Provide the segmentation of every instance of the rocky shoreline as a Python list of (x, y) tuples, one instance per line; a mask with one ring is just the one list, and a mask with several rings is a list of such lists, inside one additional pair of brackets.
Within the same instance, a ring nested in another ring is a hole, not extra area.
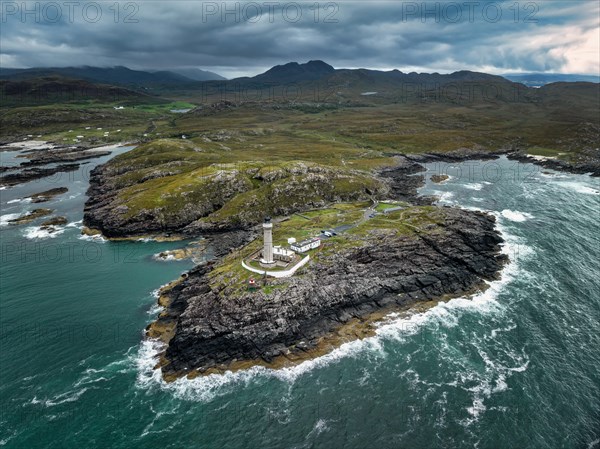
[[(301, 276), (290, 278), (280, 288), (275, 281), (272, 292), (249, 292), (239, 297), (222, 296), (219, 291), (225, 287), (210, 282), (215, 263), (198, 266), (161, 292), (159, 303), (166, 308), (148, 328), (148, 336), (161, 339), (169, 345), (161, 358), (160, 365), (165, 379), (172, 380), (183, 375), (191, 376), (260, 364), (277, 367), (303, 359), (321, 351), (324, 343), (350, 323), (370, 321), (374, 314), (440, 299), (464, 295), (485, 289), (488, 281), (496, 279), (507, 258), (500, 253), (502, 239), (496, 230), (494, 217), (483, 213), (451, 208), (439, 208), (443, 221), (434, 229), (399, 237), (384, 231), (357, 240), (356, 244), (310, 266)], [(340, 343), (353, 337), (347, 335)]]
[[(502, 239), (495, 228), (495, 218), (491, 215), (454, 208), (439, 207), (444, 225), (406, 237), (396, 238), (382, 230), (357, 241), (352, 248), (337, 253), (330, 259), (311, 264), (305, 273), (281, 287), (275, 281), (271, 292), (254, 292), (238, 297), (221, 296), (220, 291), (228, 286), (211, 284), (211, 274), (222, 258), (256, 238), (258, 229), (245, 229), (206, 236), (214, 250), (213, 261), (197, 266), (160, 291), (158, 302), (164, 309), (156, 320), (147, 327), (147, 337), (161, 340), (167, 345), (158, 365), (165, 380), (172, 381), (180, 377), (243, 369), (256, 365), (279, 368), (321, 355), (347, 341), (372, 335), (374, 329), (372, 325), (390, 312), (431, 306), (438, 301), (474, 293), (486, 289), (489, 281), (496, 279), (508, 258), (501, 253)], [(420, 205), (431, 205), (435, 198), (418, 195), (417, 191), (424, 183), (423, 166), (409, 157), (399, 157), (397, 167), (381, 171), (380, 176), (390, 183), (390, 198)]]
[[(338, 252), (328, 259), (311, 263), (300, 276), (293, 277), (281, 285), (275, 280), (268, 290), (230, 297), (221, 293), (228, 287), (211, 282), (213, 272), (221, 260), (233, 251), (244, 246), (256, 237), (258, 229), (250, 224), (234, 229), (204, 229), (202, 233), (213, 252), (213, 260), (196, 267), (162, 290), (158, 302), (164, 309), (147, 330), (148, 337), (161, 339), (167, 346), (157, 366), (168, 381), (181, 377), (240, 369), (257, 364), (277, 368), (325, 353), (345, 341), (371, 334), (370, 324), (392, 310), (411, 309), (453, 297), (466, 295), (485, 289), (489, 281), (496, 279), (508, 258), (501, 253), (502, 239), (496, 230), (494, 217), (483, 213), (439, 206), (443, 218), (436, 228), (417, 232), (412, 236), (398, 237), (379, 230), (356, 241), (356, 245)], [(397, 163), (394, 167), (381, 170), (376, 176), (388, 186), (387, 198), (419, 206), (432, 205), (436, 198), (418, 195), (418, 190), (425, 182), (423, 163), (497, 159), (501, 156), (576, 173), (596, 173), (589, 165), (573, 166), (561, 161), (545, 162), (511, 148), (494, 152), (475, 149), (463, 149), (441, 154), (394, 155)], [(98, 166), (92, 173), (84, 223), (111, 238), (125, 238), (149, 233), (143, 219), (129, 224), (123, 228), (101, 213), (109, 206), (114, 192), (107, 180), (111, 173)], [(160, 223), (152, 225), (150, 231), (168, 236), (183, 235), (195, 226)]]
[(73, 163), (71, 164), (62, 164), (55, 167), (47, 168), (38, 167), (28, 168), (16, 173), (10, 173), (0, 177), (0, 186), (12, 186), (42, 178), (51, 176), (58, 173), (67, 172), (72, 172), (78, 170), (81, 164)]
[(570, 162), (558, 159), (551, 158), (537, 157), (521, 152), (513, 152), (506, 155), (510, 159), (525, 163), (531, 163), (545, 168), (559, 171), (563, 171), (575, 174), (588, 174), (593, 177), (600, 177), (600, 150), (597, 149), (593, 152), (589, 151), (590, 155), (576, 162)]
[[(0, 151), (19, 151), (20, 153), (17, 157), (26, 159), (18, 165), (6, 166), (0, 166), (0, 173), (8, 173), (0, 177), (0, 186), (12, 186), (51, 176), (59, 173), (76, 171), (82, 166), (79, 162), (110, 155), (111, 151), (97, 149), (93, 146), (83, 145), (72, 146), (42, 141), (30, 148), (26, 146), (33, 141), (27, 141), (0, 145)], [(22, 144), (25, 146), (10, 146)]]
[(473, 160), (493, 160), (505, 155), (508, 159), (526, 163), (531, 163), (545, 168), (577, 174), (588, 174), (594, 177), (600, 177), (600, 149), (587, 149), (580, 152), (575, 160), (571, 161), (549, 157), (536, 156), (528, 154), (527, 150), (514, 148), (499, 150), (494, 152), (482, 150), (462, 148), (454, 151), (442, 153), (428, 153), (403, 155), (406, 159), (416, 164), (438, 162), (455, 163)]

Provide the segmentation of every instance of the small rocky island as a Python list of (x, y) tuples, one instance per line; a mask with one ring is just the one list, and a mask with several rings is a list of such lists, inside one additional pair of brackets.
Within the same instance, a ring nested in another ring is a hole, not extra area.
[[(434, 199), (417, 195), (417, 188), (424, 184), (423, 166), (409, 157), (398, 156), (384, 160), (386, 165), (376, 169), (357, 169), (303, 161), (268, 163), (257, 161), (232, 164), (202, 163), (211, 156), (189, 143), (157, 141), (115, 159), (93, 170), (83, 224), (112, 239), (150, 235), (171, 238), (204, 237), (213, 259), (200, 264), (161, 290), (158, 302), (164, 308), (157, 320), (149, 325), (146, 334), (167, 344), (158, 364), (166, 380), (245, 368), (256, 364), (278, 368), (328, 352), (344, 342), (373, 334), (375, 323), (393, 311), (430, 306), (435, 302), (481, 291), (497, 278), (507, 259), (501, 252), (502, 239), (495, 227), (495, 218), (485, 213), (432, 205)], [(260, 225), (266, 215), (274, 216), (272, 227)], [(277, 251), (260, 251), (267, 238)], [(283, 277), (275, 276), (277, 267), (294, 272)], [(321, 239), (318, 245), (308, 244), (304, 255), (303, 243)], [(270, 229), (263, 240), (261, 227)], [(309, 263), (296, 265), (309, 256)], [(293, 254), (294, 247), (303, 254)]]
[[(507, 258), (500, 253), (501, 238), (494, 228), (494, 218), (486, 214), (450, 208), (423, 207), (406, 209), (402, 218), (402, 211), (394, 212), (395, 217), (373, 218), (377, 223), (365, 223), (344, 234), (326, 240), (312, 262), (296, 276), (280, 279), (263, 279), (264, 287), (257, 291), (247, 288), (248, 273), (237, 267), (245, 249), (234, 252), (218, 262), (197, 267), (176, 283), (162, 291), (160, 301), (166, 308), (157, 321), (149, 326), (149, 335), (162, 338), (169, 345), (160, 362), (164, 376), (168, 381), (180, 376), (242, 368), (255, 364), (278, 367), (321, 354), (343, 342), (369, 335), (374, 330), (367, 323), (391, 311), (405, 308), (411, 305), (469, 294), (486, 288), (486, 282), (495, 279)], [(253, 251), (251, 243), (245, 251)]]

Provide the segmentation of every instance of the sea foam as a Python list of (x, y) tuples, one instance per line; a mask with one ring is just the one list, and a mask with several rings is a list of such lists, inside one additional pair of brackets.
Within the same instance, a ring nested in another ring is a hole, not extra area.
[[(501, 313), (506, 307), (498, 301), (498, 295), (515, 277), (519, 269), (519, 259), (512, 260), (503, 267), (499, 280), (489, 282), (486, 290), (473, 296), (458, 297), (447, 302), (440, 302), (435, 306), (424, 312), (403, 315), (393, 313), (377, 325), (374, 336), (345, 343), (327, 354), (290, 367), (275, 370), (259, 366), (239, 371), (199, 376), (194, 379), (181, 378), (169, 384), (163, 380), (159, 369), (154, 369), (158, 361), (158, 354), (166, 348), (160, 341), (145, 339), (131, 359), (138, 372), (136, 387), (144, 389), (156, 388), (168, 391), (178, 398), (202, 402), (209, 402), (218, 397), (229, 393), (242, 386), (271, 379), (276, 379), (282, 382), (291, 383), (317, 369), (321, 369), (345, 359), (367, 357), (372, 362), (385, 359), (387, 355), (383, 342), (388, 341), (401, 342), (420, 331), (420, 327), (433, 322), (441, 327), (453, 327), (458, 325), (461, 315), (466, 311), (473, 311), (483, 315)], [(505, 241), (502, 247), (502, 253), (511, 257), (518, 245), (520, 258), (533, 254), (533, 250), (525, 246), (518, 237), (510, 235), (501, 224), (496, 224)], [(477, 419), (481, 413), (482, 399), (475, 396), (472, 408), (473, 419)], [(484, 396), (502, 387), (501, 377), (495, 387), (482, 386)]]
[(5, 226), (9, 224), (9, 221), (17, 218), (21, 216), (21, 214), (17, 213), (14, 213), (10, 214), (0, 215), (0, 226)]
[(507, 209), (506, 209), (501, 212), (501, 216), (511, 221), (516, 222), (524, 222), (528, 220), (528, 219), (535, 218), (531, 214), (524, 212), (515, 211)]
[(39, 227), (29, 227), (24, 229), (24, 234), (23, 234), (25, 238), (34, 240), (37, 239), (43, 239), (54, 238), (63, 233), (64, 233), (65, 229), (63, 228), (53, 227), (52, 233), (49, 229), (43, 229)]
[(557, 185), (559, 185), (575, 191), (579, 193), (590, 195), (600, 195), (600, 191), (586, 185), (582, 183), (574, 182), (562, 182)]

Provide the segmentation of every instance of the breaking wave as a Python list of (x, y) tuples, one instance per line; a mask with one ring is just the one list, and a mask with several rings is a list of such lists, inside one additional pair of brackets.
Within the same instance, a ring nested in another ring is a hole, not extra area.
[[(301, 363), (297, 365), (280, 369), (273, 369), (257, 366), (245, 370), (200, 376), (193, 379), (181, 378), (169, 384), (162, 379), (160, 369), (155, 369), (158, 359), (158, 354), (166, 348), (161, 341), (147, 339), (142, 342), (137, 351), (130, 356), (130, 361), (137, 369), (136, 387), (143, 389), (158, 389), (168, 391), (180, 399), (207, 402), (231, 392), (240, 387), (269, 379), (276, 379), (282, 382), (293, 383), (301, 377), (314, 370), (323, 368), (349, 358), (368, 357), (370, 361), (386, 359), (387, 354), (384, 344), (388, 341), (403, 342), (418, 332), (422, 327), (433, 323), (442, 326), (455, 327), (464, 311), (473, 311), (483, 315), (501, 313), (506, 307), (498, 301), (498, 295), (515, 277), (519, 270), (519, 261), (511, 261), (503, 268), (499, 280), (490, 282), (486, 290), (472, 296), (466, 296), (439, 303), (427, 311), (405, 315), (393, 313), (377, 325), (374, 336), (345, 343), (327, 354)], [(525, 246), (519, 238), (509, 234), (502, 224), (496, 223), (505, 241), (501, 252), (511, 257), (518, 245), (520, 257), (533, 254), (533, 250)], [(479, 414), (479, 396), (498, 391), (498, 385), (491, 387), (486, 384), (480, 390), (474, 391), (473, 414), (474, 420)]]
[(528, 219), (535, 218), (531, 214), (523, 212), (515, 211), (507, 209), (506, 209), (501, 212), (502, 217), (514, 222), (524, 222), (528, 220)]

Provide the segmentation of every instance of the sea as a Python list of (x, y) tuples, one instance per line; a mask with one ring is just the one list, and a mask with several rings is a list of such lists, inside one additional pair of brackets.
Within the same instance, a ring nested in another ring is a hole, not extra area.
[[(483, 293), (442, 302), (421, 313), (392, 314), (379, 324), (375, 336), (345, 344), (327, 355), (281, 370), (258, 368), (165, 383), (155, 368), (160, 344), (144, 339), (144, 328), (161, 311), (156, 304), (156, 290), (193, 266), (191, 261), (162, 261), (153, 256), (161, 251), (179, 247), (186, 242), (161, 243), (149, 240), (113, 242), (81, 235), (83, 211), (91, 168), (133, 147), (113, 147), (113, 155), (83, 163), (80, 170), (0, 190), (1, 217), (0, 322), (0, 447), (20, 449), (51, 448), (199, 448), (358, 448), (439, 448), (600, 449), (600, 259), (598, 224), (600, 205), (600, 180), (584, 175), (561, 173), (509, 160), (427, 164), (427, 182), (420, 193), (437, 196), (439, 205), (487, 211), (495, 216), (510, 262)], [(39, 228), (39, 222), (20, 226), (8, 225), (8, 220), (37, 207), (49, 207), (69, 220), (52, 234)], [(24, 197), (54, 187), (68, 187), (69, 191), (48, 203), (32, 204)], [(429, 180), (431, 174), (447, 174), (450, 179), (437, 185)], [(0, 157), (11, 162), (18, 155), (4, 152)]]

